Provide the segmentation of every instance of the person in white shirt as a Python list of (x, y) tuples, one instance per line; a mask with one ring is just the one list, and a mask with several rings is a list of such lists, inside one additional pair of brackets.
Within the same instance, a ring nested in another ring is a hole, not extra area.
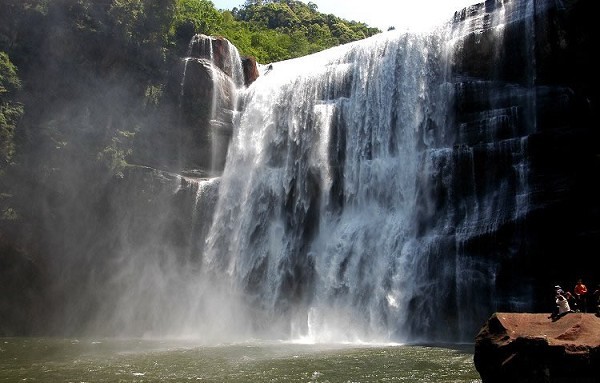
[(558, 313), (559, 315), (564, 314), (571, 311), (568, 301), (565, 296), (561, 294), (557, 294), (556, 299), (556, 304), (558, 307)]
[(557, 286), (555, 298), (556, 306), (555, 310), (549, 318), (556, 320), (568, 313), (572, 312), (569, 305), (568, 301), (564, 295), (564, 291), (558, 286)]

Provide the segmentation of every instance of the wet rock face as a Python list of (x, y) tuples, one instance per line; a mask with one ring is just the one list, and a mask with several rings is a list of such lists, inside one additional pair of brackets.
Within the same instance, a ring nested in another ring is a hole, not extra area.
[(220, 37), (197, 35), (190, 42), (188, 57), (184, 58), (178, 71), (182, 76), (180, 83), (180, 119), (177, 123), (178, 145), (177, 149), (180, 160), (180, 170), (209, 175), (218, 175), (224, 168), (229, 143), (233, 130), (233, 117), (238, 107), (236, 93), (239, 86), (247, 86), (259, 76), (256, 60), (249, 58), (241, 58), (236, 49), (227, 39)]
[(226, 154), (226, 146), (216, 144), (223, 135), (227, 138), (227, 143), (233, 129), (233, 115), (235, 95), (235, 88), (230, 77), (206, 59), (190, 58), (185, 63), (185, 79), (182, 83), (180, 107), (181, 111), (180, 130), (180, 155), (183, 157), (183, 169), (203, 169), (208, 172), (215, 169), (215, 157), (222, 158), (218, 167), (220, 171), (224, 166), (223, 162)]
[[(597, 42), (592, 31), (592, 0), (578, 0), (560, 2), (536, 0), (511, 0), (507, 1), (486, 1), (466, 8), (454, 16), (453, 33), (461, 36), (452, 54), (451, 65), (455, 94), (454, 117), (458, 169), (468, 169), (473, 176), (473, 188), (477, 193), (470, 197), (475, 201), (487, 199), (502, 188), (502, 195), (516, 196), (500, 203), (496, 213), (500, 224), (494, 232), (472, 237), (463, 245), (470, 254), (489, 258), (489, 254), (500, 254), (496, 274), (497, 310), (520, 310), (513, 302), (532, 302), (528, 310), (539, 311), (547, 310), (546, 289), (566, 277), (555, 266), (567, 254), (586, 254), (600, 249), (600, 209), (597, 200), (600, 190), (588, 177), (600, 173), (600, 134), (598, 128), (598, 89), (590, 85), (590, 79), (595, 77), (598, 59), (590, 57)], [(568, 270), (570, 281), (580, 276), (591, 281), (597, 277), (590, 272), (594, 267), (584, 260)], [(514, 281), (535, 281), (532, 287), (519, 296)], [(463, 185), (457, 185), (457, 193)]]
[(235, 48), (226, 38), (219, 36), (208, 36), (200, 34), (194, 36), (190, 44), (189, 52), (188, 56), (195, 58), (205, 59), (211, 62), (226, 75), (231, 78), (235, 77), (237, 61), (241, 61), (243, 76), (243, 81), (244, 85), (248, 86), (258, 78), (259, 74), (257, 63), (255, 58), (250, 56), (242, 57), (235, 53)]
[(483, 326), (476, 338), (474, 361), (483, 383), (513, 382), (518, 383), (570, 383), (575, 382), (590, 383), (597, 382), (600, 375), (600, 318), (593, 314), (571, 313), (554, 321), (548, 318), (549, 314), (505, 313), (494, 313)]
[(198, 58), (205, 59), (212, 62), (217, 67), (223, 71), (229, 77), (233, 76), (232, 60), (233, 60), (230, 42), (225, 38), (217, 36), (207, 36), (199, 34), (194, 36), (190, 44), (190, 48), (188, 56)]

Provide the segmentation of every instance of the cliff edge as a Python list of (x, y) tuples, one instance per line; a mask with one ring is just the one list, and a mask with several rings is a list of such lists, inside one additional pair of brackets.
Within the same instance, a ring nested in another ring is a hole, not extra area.
[(593, 314), (583, 313), (570, 313), (553, 322), (548, 313), (506, 313), (500, 312), (492, 315), (476, 335), (474, 360), (475, 366), (482, 379), (482, 383), (508, 382), (515, 383), (525, 382), (530, 383), (542, 382), (547, 383), (600, 383), (600, 318)]

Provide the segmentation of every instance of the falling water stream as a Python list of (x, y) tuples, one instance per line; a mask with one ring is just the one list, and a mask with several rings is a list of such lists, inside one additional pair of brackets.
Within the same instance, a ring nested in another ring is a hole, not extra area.
[[(228, 41), (200, 35), (195, 37), (188, 54), (212, 77), (214, 92), (208, 124), (210, 135), (232, 125), (230, 142), (211, 150), (227, 158), (222, 173), (205, 178), (163, 175), (159, 194), (155, 195), (151, 219), (141, 241), (130, 235), (122, 237), (116, 272), (89, 328), (91, 333), (203, 339), (207, 342), (247, 339), (296, 340), (319, 343), (356, 342), (471, 342), (480, 324), (497, 308), (495, 286), (499, 260), (478, 254), (466, 244), (513, 224), (529, 212), (527, 137), (535, 128), (530, 61), (525, 66), (525, 81), (507, 83), (493, 77), (496, 70), (492, 65), (490, 78), (467, 77), (461, 69), (471, 39), (489, 39), (482, 46), (492, 52), (502, 52), (504, 27), (519, 22), (530, 28), (532, 1), (482, 3), (455, 15), (453, 21), (427, 33), (392, 31), (305, 57), (271, 64), (249, 87), (243, 85), (240, 55)], [(513, 307), (527, 307), (530, 292), (526, 290), (512, 292)], [(468, 113), (456, 113), (471, 98), (485, 106)], [(486, 162), (495, 162), (494, 171), (485, 168)], [(532, 51), (526, 40), (519, 49)], [(189, 75), (190, 67), (185, 64), (183, 76)], [(131, 212), (148, 208), (131, 206)]]
[[(526, 102), (533, 92), (517, 86), (491, 94), (501, 100), (469, 121), (457, 122), (453, 118), (456, 93), (463, 86), (487, 88), (483, 80), (461, 82), (451, 71), (451, 62), (465, 35), (471, 36), (484, 16), (479, 15), (429, 33), (390, 32), (298, 59), (278, 63), (241, 94), (244, 105), (230, 146), (212, 225), (207, 238), (202, 269), (240, 295), (249, 309), (245, 318), (259, 334), (281, 338), (300, 338), (318, 342), (405, 341), (416, 339), (473, 340), (474, 318), (482, 319), (493, 310), (493, 295), (472, 294), (473, 289), (493, 294), (495, 261), (473, 260), (461, 245), (473, 238), (498, 231), (505, 224), (519, 220), (528, 210), (526, 135), (532, 131), (533, 109)], [(486, 12), (485, 26), (501, 33), (506, 23), (531, 17), (530, 2), (498, 3), (491, 20)], [(507, 162), (507, 174), (483, 175), (475, 169), (478, 153)], [(525, 105), (503, 106), (504, 91), (513, 99), (524, 99)], [(467, 145), (476, 123), (480, 144)], [(472, 309), (466, 316), (455, 308), (467, 305)], [(458, 189), (462, 189), (460, 199), (452, 201)]]
[(428, 134), (434, 124), (443, 128), (448, 95), (443, 76), (437, 73), (442, 53), (437, 35), (383, 34), (365, 41), (337, 48), (299, 59), (276, 63), (268, 74), (260, 78), (246, 91), (243, 110), (230, 148), (204, 262), (210, 273), (231, 281), (232, 289), (242, 292), (257, 310), (257, 323), (269, 323), (269, 331), (280, 331), (279, 337), (307, 336), (319, 341), (391, 340), (398, 336), (408, 312), (407, 299), (423, 287), (413, 276), (418, 274), (422, 242), (417, 232), (419, 202), (424, 161), (427, 156)]

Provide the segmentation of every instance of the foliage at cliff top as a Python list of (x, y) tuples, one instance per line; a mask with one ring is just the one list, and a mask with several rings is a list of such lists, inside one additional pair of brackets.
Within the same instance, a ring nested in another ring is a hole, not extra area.
[(272, 0), (268, 1), (254, 0), (249, 0), (242, 8), (234, 8), (231, 12), (223, 11), (223, 22), (217, 32), (226, 37), (244, 53), (255, 56), (259, 62), (266, 62), (279, 61), (309, 54), (338, 45), (362, 39), (381, 32), (378, 28), (372, 28), (363, 23), (344, 20), (331, 14), (319, 13), (316, 5), (310, 2), (306, 4), (296, 0)]
[(378, 28), (372, 28), (363, 23), (345, 20), (330, 14), (320, 13), (314, 3), (305, 3), (295, 0), (250, 0), (242, 7), (230, 10), (217, 11), (209, 0), (176, 0), (174, 14), (169, 33), (171, 39), (180, 49), (185, 46), (194, 33), (203, 33), (209, 35), (221, 35), (228, 39), (245, 55), (253, 56), (260, 62), (264, 63), (278, 61), (302, 56), (338, 45), (365, 38), (381, 32)]

